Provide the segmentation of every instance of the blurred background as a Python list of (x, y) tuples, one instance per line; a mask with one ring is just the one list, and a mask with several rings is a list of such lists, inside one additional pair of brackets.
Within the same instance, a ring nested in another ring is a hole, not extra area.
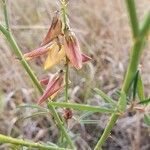
[[(91, 0), (70, 0), (68, 7), (69, 9), (68, 13), (72, 29), (76, 34), (79, 40), (83, 52), (93, 57), (93, 59), (90, 63), (86, 64), (81, 71), (70, 70), (70, 76), (71, 84), (69, 89), (70, 101), (94, 105), (102, 105), (103, 101), (99, 96), (94, 93), (92, 89), (96, 87), (101, 89), (113, 97), (115, 92), (121, 87), (129, 58), (128, 54), (129, 54), (132, 43), (131, 33), (125, 3), (123, 0)], [(3, 35), (0, 32), (0, 134), (8, 135), (14, 137), (27, 139), (38, 142), (39, 141), (47, 143), (50, 141), (60, 145), (62, 144), (58, 130), (50, 114), (38, 114), (38, 109), (28, 108), (20, 108), (19, 105), (26, 104), (35, 104), (38, 97), (40, 96), (22, 67), (19, 61), (13, 53)], [(50, 26), (55, 11), (59, 9), (59, 5), (58, 0), (8, 0), (8, 5), (10, 26), (17, 42), (23, 53), (25, 53), (39, 47)], [(150, 150), (150, 129), (143, 121), (143, 113), (135, 113), (123, 116), (118, 122), (104, 146), (104, 150)], [(79, 150), (89, 150), (93, 148), (104, 129), (107, 123), (108, 115), (102, 115), (98, 113), (90, 114), (83, 112), (74, 111), (74, 117), (68, 121), (68, 126), (70, 133), (77, 145)], [(150, 43), (146, 47), (141, 60), (141, 69), (146, 95), (150, 97)], [(36, 75), (40, 79), (48, 76), (48, 74), (56, 72), (56, 71), (63, 66), (58, 66), (47, 71), (43, 70), (43, 63), (46, 57), (42, 57), (29, 62)], [(150, 10), (150, 0), (136, 0), (139, 19), (141, 21), (148, 10)], [(0, 22), (4, 22), (2, 7), (2, 3), (0, 0)], [(5, 150), (9, 149), (7, 144), (0, 145), (0, 150)], [(63, 100), (63, 92), (55, 98), (59, 101)], [(15, 146), (11, 145), (11, 149), (17, 149)], [(146, 113), (148, 113), (149, 108), (147, 108)], [(61, 113), (61, 109), (57, 110)]]

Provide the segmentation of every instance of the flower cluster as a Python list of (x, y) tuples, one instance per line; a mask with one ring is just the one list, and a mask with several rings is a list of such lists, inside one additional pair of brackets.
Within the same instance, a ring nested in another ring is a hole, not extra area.
[[(36, 58), (42, 55), (47, 54), (47, 58), (44, 64), (44, 69), (49, 69), (55, 65), (64, 61), (67, 59), (72, 66), (77, 69), (81, 69), (83, 64), (90, 60), (91, 60), (91, 58), (81, 52), (78, 40), (73, 32), (68, 28), (67, 30), (63, 31), (63, 27), (61, 19), (59, 13), (56, 13), (54, 17), (53, 18), (52, 23), (49, 30), (40, 47), (28, 53), (24, 54), (24, 57), (28, 60), (32, 60), (30, 59)], [(39, 104), (43, 103), (48, 97), (51, 97), (64, 87), (65, 83), (64, 82), (64, 74), (62, 70), (49, 79), (42, 80), (41, 83), (47, 86), (43, 95), (39, 98), (38, 103)]]

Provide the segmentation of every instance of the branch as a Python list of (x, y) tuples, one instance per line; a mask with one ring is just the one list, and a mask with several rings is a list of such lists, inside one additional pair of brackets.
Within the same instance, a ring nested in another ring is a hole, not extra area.
[(19, 139), (14, 138), (0, 134), (0, 143), (8, 143), (18, 145), (24, 146), (32, 148), (36, 148), (46, 150), (69, 150), (69, 149), (56, 147), (52, 146), (45, 145), (38, 143), (30, 142), (25, 140)]

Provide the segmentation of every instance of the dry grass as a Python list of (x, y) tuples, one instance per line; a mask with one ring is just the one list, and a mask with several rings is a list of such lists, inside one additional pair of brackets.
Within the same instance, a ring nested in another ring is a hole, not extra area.
[[(91, 87), (97, 87), (102, 89), (111, 95), (120, 87), (123, 80), (123, 76), (126, 69), (131, 42), (131, 37), (129, 24), (124, 2), (119, 0), (112, 1), (108, 0), (70, 0), (69, 11), (70, 22), (73, 29), (79, 37), (82, 49), (93, 57), (93, 61), (80, 72), (71, 71), (72, 84), (70, 88), (70, 99), (73, 101), (80, 101), (91, 104), (102, 104), (98, 97), (91, 91)], [(36, 110), (28, 109), (18, 109), (17, 106), (23, 103), (35, 103), (38, 96), (37, 92), (32, 85), (25, 72), (21, 67), (19, 62), (11, 52), (5, 39), (0, 35), (0, 106), (0, 133), (13, 136), (14, 137), (21, 137), (34, 140), (35, 141), (49, 141), (56, 142), (59, 135), (54, 123), (49, 116), (25, 119), (20, 121), (18, 118), (31, 115)], [(39, 46), (49, 26), (54, 12), (57, 8), (57, 4), (56, 1), (46, 0), (34, 0), (30, 1), (22, 0), (9, 0), (9, 11), (11, 28), (18, 42), (20, 47), (24, 53)], [(127, 115), (120, 119), (111, 136), (104, 147), (104, 149), (124, 150), (137, 149), (135, 146), (140, 141), (140, 150), (146, 150), (150, 149), (150, 131), (144, 124), (142, 121), (142, 114), (135, 114), (131, 116)], [(104, 115), (95, 114), (90, 117), (90, 119), (98, 119), (100, 120), (98, 124), (86, 125), (82, 124), (82, 125), (73, 119), (69, 121), (69, 128), (72, 130), (73, 134), (81, 134), (76, 136), (75, 139), (80, 150), (90, 149), (95, 144), (98, 137), (105, 127), (107, 119)], [(146, 48), (141, 61), (141, 67), (143, 80), (147, 95), (150, 96), (150, 68), (150, 43)], [(53, 72), (55, 68), (47, 72), (42, 69), (43, 57), (42, 59), (33, 61), (31, 65), (39, 78), (43, 77), (48, 73)], [(143, 20), (143, 16), (150, 8), (150, 0), (137, 0), (139, 18)], [(7, 145), (1, 145), (0, 150), (7, 149)], [(0, 20), (3, 20), (2, 8), (0, 10)], [(81, 113), (74, 112), (77, 118)]]

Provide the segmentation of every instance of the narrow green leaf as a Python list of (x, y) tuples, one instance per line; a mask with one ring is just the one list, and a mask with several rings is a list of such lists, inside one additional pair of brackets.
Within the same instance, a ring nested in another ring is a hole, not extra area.
[(126, 109), (127, 101), (125, 92), (124, 91), (122, 92), (121, 93), (120, 101), (118, 105), (119, 111), (124, 112)]
[(95, 112), (91, 112), (87, 111), (87, 112), (80, 116), (79, 119), (80, 120), (84, 119), (85, 118), (94, 113)]
[(137, 90), (138, 96), (140, 101), (143, 101), (145, 99), (144, 88), (142, 80), (140, 73), (138, 77)]
[(144, 115), (144, 123), (149, 126), (150, 126), (150, 116), (146, 115)]
[(36, 117), (42, 116), (47, 114), (49, 112), (35, 112), (37, 113), (33, 113), (33, 114), (19, 119), (19, 120), (23, 120), (31, 118)]
[(97, 88), (95, 88), (94, 91), (105, 100), (105, 102), (112, 104), (114, 106), (116, 106), (116, 102), (106, 94), (104, 92)]
[(80, 120), (79, 122), (82, 124), (98, 124), (99, 122), (99, 120)]
[(146, 104), (150, 103), (150, 98), (143, 100), (138, 103), (140, 104)]
[(31, 104), (25, 104), (17, 106), (17, 108), (29, 108), (36, 109), (44, 111), (48, 111), (48, 109), (40, 106), (39, 105)]
[(133, 100), (135, 100), (136, 99), (137, 87), (138, 82), (139, 70), (138, 70), (134, 78), (133, 85)]
[(116, 111), (112, 109), (103, 108), (105, 107), (93, 106), (81, 104), (73, 103), (58, 102), (49, 102), (48, 104), (52, 106), (62, 107), (76, 109), (82, 111), (91, 111), (96, 112), (109, 113), (113, 113)]

